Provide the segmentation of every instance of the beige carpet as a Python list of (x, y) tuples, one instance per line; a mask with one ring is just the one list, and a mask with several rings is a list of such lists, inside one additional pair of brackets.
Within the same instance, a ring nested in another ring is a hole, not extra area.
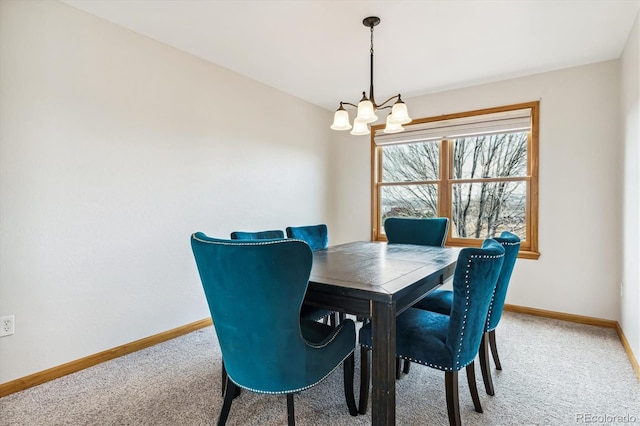
[[(485, 394), (478, 366), (477, 377), (484, 414), (474, 413), (463, 370), (460, 379), (460, 400), (463, 425), (475, 426), (621, 424), (640, 424), (640, 386), (615, 330), (565, 322), (506, 312), (496, 332), (503, 370), (493, 372), (496, 394), (493, 398)], [(222, 402), (220, 395), (220, 354), (212, 326), (179, 338), (0, 399), (0, 426), (87, 425), (215, 425)], [(413, 364), (411, 372), (397, 382), (397, 425), (447, 425), (443, 372)], [(348, 414), (342, 391), (342, 373), (341, 368), (321, 384), (294, 397), (297, 425), (369, 425), (371, 420), (370, 414), (352, 417)], [(285, 397), (255, 394), (245, 391), (232, 404), (228, 425), (287, 425)], [(359, 356), (356, 360), (356, 399), (359, 377)]]

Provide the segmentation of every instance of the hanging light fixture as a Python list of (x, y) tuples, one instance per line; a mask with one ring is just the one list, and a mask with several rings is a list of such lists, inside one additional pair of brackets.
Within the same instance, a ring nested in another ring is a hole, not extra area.
[[(373, 33), (374, 27), (380, 23), (380, 18), (376, 17), (368, 17), (363, 20), (363, 25), (370, 28), (371, 37), (370, 52), (370, 80), (369, 97), (366, 96), (366, 92), (362, 92), (362, 98), (357, 105), (346, 102), (341, 102), (334, 116), (334, 121), (330, 128), (334, 130), (347, 130), (352, 129), (351, 134), (356, 135), (366, 135), (371, 133), (368, 124), (378, 120), (377, 111), (383, 109), (391, 108), (391, 112), (387, 117), (384, 133), (396, 133), (404, 130), (402, 125), (411, 122), (406, 105), (402, 100), (400, 94), (394, 96), (380, 104), (376, 104), (374, 97), (373, 78), (373, 57), (374, 53), (373, 44)], [(357, 108), (357, 115), (354, 121), (353, 128), (349, 120), (349, 115), (343, 105), (348, 105)], [(386, 105), (393, 100), (397, 101), (392, 105)]]

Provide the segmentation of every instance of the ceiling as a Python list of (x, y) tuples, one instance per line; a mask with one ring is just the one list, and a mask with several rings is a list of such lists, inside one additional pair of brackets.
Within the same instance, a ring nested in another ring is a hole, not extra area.
[(368, 16), (379, 16), (382, 22), (374, 29), (374, 84), (377, 103), (400, 92), (403, 98), (619, 58), (640, 8), (640, 0), (417, 0), (406, 1), (342, 0), (61, 0), (66, 4), (246, 76), (327, 109), (335, 111), (340, 101), (357, 103), (363, 90), (368, 92), (370, 33), (361, 21)]

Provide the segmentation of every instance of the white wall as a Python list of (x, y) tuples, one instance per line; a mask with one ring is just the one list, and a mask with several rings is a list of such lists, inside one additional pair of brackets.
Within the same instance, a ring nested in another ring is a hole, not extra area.
[[(619, 320), (620, 305), (621, 253), (620, 195), (618, 173), (621, 161), (621, 147), (619, 125), (619, 60), (601, 63), (440, 93), (405, 99), (412, 117), (419, 118), (529, 101), (540, 100), (540, 120), (539, 247), (542, 256), (537, 260), (520, 259), (517, 263), (507, 300), (511, 304), (608, 319)], [(337, 181), (346, 183), (337, 192), (337, 205), (333, 208), (347, 222), (341, 222), (341, 240), (368, 239), (370, 235), (370, 145), (368, 137), (351, 137), (340, 135), (333, 139), (333, 148), (340, 151)]]
[[(329, 112), (54, 1), (1, 1), (0, 10), (0, 315), (16, 315), (16, 335), (0, 338), (0, 384), (24, 376), (201, 319), (209, 316), (190, 248), (189, 237), (194, 230), (225, 238), (234, 229), (252, 230), (329, 221), (328, 193), (330, 112)], [(296, 118), (285, 126), (276, 125), (279, 120)]]
[(640, 34), (639, 25), (640, 15), (638, 15), (621, 59), (621, 113), (623, 134), (624, 152), (623, 203), (623, 232), (622, 237), (624, 258), (623, 275), (622, 280), (624, 284), (621, 297), (621, 326), (637, 359), (640, 357), (640, 165)]
[[(0, 315), (16, 315), (16, 335), (0, 338), (0, 384), (209, 316), (189, 246), (189, 234), (197, 229), (221, 237), (236, 229), (283, 228), (289, 224), (329, 223), (331, 244), (370, 237), (370, 139), (328, 130), (332, 113), (56, 2), (1, 0), (0, 9)], [(638, 323), (639, 232), (638, 65), (638, 21), (621, 62), (612, 61), (406, 100), (415, 118), (541, 99), (540, 174), (540, 260), (518, 260), (508, 303), (621, 321), (636, 354), (640, 353)], [(624, 233), (621, 224), (623, 151), (624, 159)], [(296, 121), (284, 129), (273, 123), (294, 116)], [(621, 319), (619, 281), (625, 281)], [(622, 259), (621, 235), (624, 239), (624, 265)]]
[[(371, 237), (370, 227), (371, 205), (371, 178), (370, 174), (371, 152), (370, 140), (369, 136), (353, 136), (347, 131), (331, 131), (333, 153), (331, 186), (333, 193), (332, 215), (334, 226), (332, 244), (338, 244), (353, 241), (369, 241)], [(351, 115), (352, 122), (355, 115)]]

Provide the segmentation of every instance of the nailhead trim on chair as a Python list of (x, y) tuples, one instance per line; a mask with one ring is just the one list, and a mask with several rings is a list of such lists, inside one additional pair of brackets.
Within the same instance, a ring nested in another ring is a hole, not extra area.
[(504, 253), (500, 255), (491, 256), (489, 255), (472, 255), (469, 257), (469, 261), (467, 265), (467, 269), (465, 272), (465, 313), (462, 320), (462, 330), (456, 353), (456, 361), (457, 371), (463, 368), (466, 366), (461, 366), (459, 360), (462, 347), (462, 342), (466, 326), (467, 315), (470, 297), (469, 276), (470, 271), (473, 259), (477, 258), (490, 259), (494, 259), (504, 257)]
[(316, 382), (307, 386), (300, 388), (282, 391), (275, 392), (259, 390), (244, 386), (239, 384), (229, 376), (227, 377), (231, 380), (238, 386), (240, 387), (256, 393), (269, 394), (277, 395), (294, 393), (303, 391), (308, 389), (316, 385), (321, 382), (334, 372), (350, 355), (354, 352), (355, 348), (345, 356), (341, 362), (337, 364), (334, 368), (323, 377)]
[(456, 353), (456, 362), (457, 370), (461, 369), (459, 360), (461, 351), (463, 337), (466, 326), (466, 322), (469, 302), (469, 295), (470, 291), (469, 282), (469, 274), (471, 267), (473, 258), (478, 256), (471, 255), (469, 259), (465, 273), (465, 304), (464, 315), (462, 319), (462, 330), (458, 344), (458, 347)]
[[(495, 298), (495, 293), (496, 289), (494, 289), (490, 303), (487, 317), (486, 324), (488, 325), (491, 319), (493, 306)], [(514, 246), (518, 245), (518, 247), (521, 243), (520, 241), (516, 242), (501, 242), (499, 241), (500, 244), (504, 246)], [(494, 330), (495, 330), (496, 326), (491, 329), (487, 329), (485, 325), (485, 331), (488, 332)]]
[(235, 246), (236, 245), (249, 246), (266, 245), (282, 243), (287, 243), (293, 241), (305, 242), (303, 240), (291, 238), (274, 240), (269, 241), (247, 240), (218, 241), (214, 241), (204, 240), (199, 238), (192, 234), (192, 238), (197, 241), (210, 244), (227, 245)]
[[(344, 326), (342, 323), (336, 330), (330, 340), (321, 345), (316, 345), (312, 343), (305, 340), (306, 344), (314, 348), (321, 348), (326, 346), (330, 343), (336, 338), (340, 331)], [(301, 336), (301, 337), (304, 341), (304, 337)]]
[(490, 321), (490, 317), (491, 319), (493, 305), (495, 297), (495, 290), (494, 288), (491, 299), (488, 311), (487, 318), (485, 325), (485, 331), (487, 331), (489, 330), (486, 330), (486, 326)]
[[(450, 367), (446, 367), (434, 364), (429, 363), (419, 360), (400, 354), (396, 354), (396, 358), (397, 357), (416, 363), (423, 365), (425, 365), (436, 369), (444, 371), (454, 371), (454, 369)], [(370, 350), (372, 350), (372, 346), (364, 344), (360, 345)], [(460, 369), (466, 367), (469, 363), (460, 367)]]

